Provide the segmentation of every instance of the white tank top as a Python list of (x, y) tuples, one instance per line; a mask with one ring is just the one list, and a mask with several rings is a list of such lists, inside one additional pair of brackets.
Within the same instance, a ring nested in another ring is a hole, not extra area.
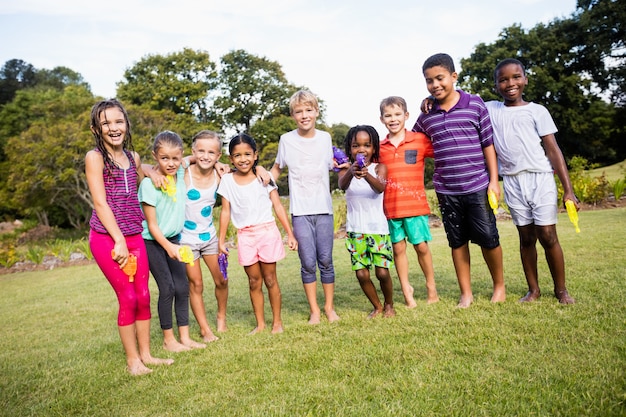
[[(389, 234), (388, 224), (383, 209), (383, 193), (378, 193), (374, 191), (368, 182), (364, 179), (353, 178), (345, 194), (347, 205), (347, 213), (346, 232), (353, 232), (371, 234)], [(373, 163), (368, 166), (368, 171), (371, 175), (376, 176), (376, 163)]]

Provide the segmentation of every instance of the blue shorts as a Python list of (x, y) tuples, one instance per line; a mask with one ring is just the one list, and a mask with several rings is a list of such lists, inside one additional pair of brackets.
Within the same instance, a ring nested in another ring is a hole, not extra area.
[(417, 245), (423, 242), (427, 242), (432, 240), (432, 236), (430, 232), (428, 215), (419, 216), (393, 219), (388, 219), (388, 225), (390, 233), (391, 242), (395, 244), (405, 239), (406, 238), (412, 245)]
[(487, 195), (487, 191), (483, 190), (471, 194), (463, 195), (448, 195), (437, 193), (438, 200), (444, 226), (449, 245), (453, 249), (461, 247), (470, 241), (486, 249), (492, 249), (500, 246), (498, 231), (496, 225), (496, 219), (489, 205)]

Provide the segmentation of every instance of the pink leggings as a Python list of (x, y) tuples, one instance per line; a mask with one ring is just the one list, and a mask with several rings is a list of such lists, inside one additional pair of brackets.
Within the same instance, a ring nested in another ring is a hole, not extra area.
[(120, 268), (117, 262), (112, 259), (111, 252), (114, 246), (114, 242), (110, 235), (98, 233), (92, 230), (89, 235), (90, 249), (98, 265), (116, 293), (119, 302), (118, 325), (123, 326), (132, 325), (138, 320), (147, 320), (151, 319), (150, 302), (150, 296), (148, 284), (149, 276), (148, 260), (144, 242), (140, 234), (125, 237), (129, 252), (137, 256), (137, 271), (133, 282), (129, 282), (129, 278)]

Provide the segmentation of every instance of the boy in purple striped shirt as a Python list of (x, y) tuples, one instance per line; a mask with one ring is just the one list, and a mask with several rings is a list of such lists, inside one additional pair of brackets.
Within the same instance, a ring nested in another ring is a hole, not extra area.
[(428, 91), (437, 100), (429, 114), (421, 113), (412, 130), (425, 133), (433, 142), (435, 168), (433, 180), (448, 241), (461, 293), (458, 307), (467, 308), (473, 301), (471, 282), (469, 241), (478, 244), (481, 248), (484, 259), (492, 276), (493, 288), (492, 302), (503, 302), (506, 296), (504, 283), (502, 254), (495, 216), (489, 207), (487, 193), (491, 191), (500, 198), (496, 155), (493, 143), (493, 134), (488, 112), (481, 98), (454, 88), (457, 77), (452, 58), (446, 54), (436, 54), (426, 60), (422, 68)]

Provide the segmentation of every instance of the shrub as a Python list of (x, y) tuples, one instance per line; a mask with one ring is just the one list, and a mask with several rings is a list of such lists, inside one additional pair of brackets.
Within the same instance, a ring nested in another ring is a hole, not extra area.
[[(607, 198), (609, 193), (609, 184), (604, 174), (598, 177), (593, 177), (584, 170), (590, 167), (585, 157), (575, 156), (569, 161), (570, 169), (569, 175), (572, 183), (573, 192), (581, 202), (595, 204)], [(558, 188), (558, 194), (559, 202), (562, 203), (563, 193), (563, 188), (561, 183), (557, 180)]]
[(624, 190), (626, 186), (626, 181), (624, 178), (617, 180), (612, 183), (611, 186), (614, 197), (616, 201), (620, 199), (622, 196), (624, 192)]

